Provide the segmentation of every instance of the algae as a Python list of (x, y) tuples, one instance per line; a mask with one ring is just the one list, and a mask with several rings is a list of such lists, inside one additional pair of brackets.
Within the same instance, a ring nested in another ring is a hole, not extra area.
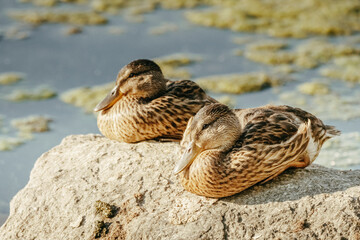
[(312, 59), (320, 63), (325, 63), (336, 57), (351, 55), (356, 54), (360, 54), (360, 48), (359, 48), (344, 44), (334, 44), (322, 39), (312, 39), (307, 41), (303, 44), (300, 44), (296, 49), (298, 57), (307, 57)]
[(330, 88), (328, 84), (323, 83), (315, 81), (311, 82), (304, 83), (298, 86), (298, 89), (301, 93), (309, 95), (320, 95), (329, 94), (330, 92)]
[(20, 2), (25, 3), (30, 3), (36, 6), (47, 7), (51, 7), (55, 6), (60, 3), (85, 3), (89, 1), (87, 0), (20, 0)]
[(360, 83), (360, 56), (358, 55), (349, 55), (351, 56), (347, 56), (336, 58), (334, 60), (334, 64), (330, 67), (324, 68), (320, 70), (320, 74), (327, 77), (341, 79), (349, 82), (356, 83)]
[(21, 3), (31, 3), (36, 6), (48, 7), (52, 7), (56, 5), (58, 2), (58, 0), (20, 0)]
[(226, 105), (231, 108), (232, 108), (236, 105), (236, 101), (235, 98), (228, 95), (223, 95), (225, 96), (216, 97), (215, 99), (219, 102)]
[(323, 120), (343, 120), (345, 121), (356, 118), (360, 118), (360, 91), (351, 89), (347, 89), (346, 91), (339, 91), (336, 89), (332, 89), (331, 94), (320, 94), (312, 95), (304, 94), (298, 91), (289, 91), (280, 93), (278, 100), (275, 101), (274, 104), (284, 104), (299, 107), (305, 110), (310, 112)]
[(14, 119), (10, 122), (13, 127), (17, 129), (21, 132), (42, 132), (49, 131), (49, 124), (52, 120), (50, 118), (42, 116), (37, 115), (34, 115), (23, 118)]
[(257, 41), (246, 46), (249, 51), (274, 51), (286, 48), (288, 45), (288, 44), (282, 41), (268, 40), (265, 40), (261, 41)]
[(233, 49), (232, 53), (234, 54), (232, 55), (238, 56), (242, 56), (244, 54), (244, 50), (240, 49)]
[(251, 73), (247, 74), (235, 74), (221, 75), (217, 75), (206, 77), (198, 78), (196, 81), (203, 89), (214, 92), (223, 93), (240, 94), (248, 92), (260, 91), (261, 90), (273, 86), (278, 86), (282, 85), (285, 81), (285, 79), (274, 75), (270, 75), (265, 73)]
[(288, 51), (259, 51), (249, 50), (245, 52), (245, 57), (255, 62), (263, 63), (265, 64), (276, 65), (293, 63), (296, 57), (297, 56), (293, 53)]
[(225, 29), (230, 29), (234, 31), (257, 32), (263, 33), (277, 37), (286, 37), (303, 38), (312, 35), (349, 35), (360, 30), (360, 14), (358, 10), (360, 6), (360, 2), (356, 0), (346, 0), (342, 1), (330, 0), (310, 0), (301, 2), (294, 0), (283, 1), (279, 0), (271, 0), (267, 1), (259, 0), (235, 0), (217, 1), (205, 1), (202, 3), (213, 6), (212, 8), (203, 10), (193, 10), (186, 13), (186, 18), (191, 22), (200, 25)]
[(63, 23), (77, 25), (101, 25), (107, 23), (107, 19), (99, 14), (94, 12), (74, 12), (76, 11), (70, 12), (71, 11), (66, 12), (49, 10), (19, 10), (15, 11), (8, 12), (8, 14), (11, 18), (34, 25), (38, 25), (46, 23)]
[(173, 32), (178, 30), (178, 26), (176, 24), (170, 23), (164, 23), (158, 26), (152, 27), (148, 29), (148, 33), (152, 35), (162, 35), (169, 32)]
[[(312, 68), (316, 67), (321, 64), (325, 63), (337, 57), (346, 56), (357, 54), (360, 54), (360, 48), (355, 47), (343, 44), (336, 44), (330, 43), (325, 40), (312, 39), (300, 44), (293, 50), (281, 50), (281, 47), (287, 45), (281, 45), (281, 41), (277, 46), (275, 42), (274, 45), (268, 45), (264, 42), (261, 46), (261, 42), (256, 45), (249, 44), (246, 48), (245, 57), (255, 62), (259, 62), (265, 64), (273, 65), (288, 64), (294, 64), (300, 67), (305, 68)], [(268, 46), (270, 48), (266, 49), (267, 45)]]
[(65, 92), (60, 95), (60, 100), (61, 100), (66, 103), (71, 104), (75, 106), (80, 107), (86, 112), (89, 113), (93, 112), (93, 110), (98, 103), (108, 94), (113, 87), (115, 83), (109, 83), (105, 84), (91, 87), (82, 87), (71, 89)]
[(273, 72), (279, 74), (288, 74), (296, 72), (299, 70), (296, 66), (288, 64), (281, 64), (283, 65), (278, 65), (273, 68)]
[(53, 90), (49, 88), (45, 87), (41, 87), (33, 90), (24, 90), (26, 89), (21, 90), (19, 89), (14, 91), (5, 97), (7, 100), (12, 101), (18, 102), (22, 101), (33, 100), (42, 100), (52, 98), (56, 96), (56, 92)]
[(48, 125), (51, 119), (43, 116), (34, 115), (22, 118), (14, 119), (10, 121), (10, 125), (17, 130), (17, 137), (8, 136), (8, 132), (4, 131), (3, 124), (3, 118), (0, 119), (0, 129), (2, 134), (0, 136), (0, 151), (9, 151), (25, 143), (29, 140), (34, 138), (32, 133), (36, 132), (37, 133), (42, 132), (49, 131), (49, 127)]
[(233, 37), (231, 40), (232, 42), (236, 44), (241, 45), (253, 42), (255, 41), (255, 37), (247, 36), (243, 36), (239, 37)]
[(82, 33), (82, 31), (83, 31), (81, 27), (77, 26), (73, 26), (66, 28), (64, 31), (65, 35), (72, 35)]
[(178, 54), (173, 54), (153, 59), (160, 67), (165, 77), (169, 78), (182, 79), (188, 79), (191, 77), (191, 73), (186, 69), (182, 68), (183, 67), (192, 64), (196, 62), (201, 61), (201, 58), (199, 56), (187, 54), (177, 53)]
[(0, 151), (10, 151), (19, 146), (23, 144), (24, 144), (24, 140), (20, 138), (16, 137), (0, 137)]
[[(171, 1), (153, 0), (135, 0), (131, 1), (121, 0), (94, 0), (90, 1), (84, 0), (21, 0), (24, 2), (29, 2), (35, 5), (52, 7), (61, 2), (76, 3), (84, 3), (94, 11), (98, 13), (105, 13), (115, 14), (123, 12), (128, 19), (138, 22), (143, 20), (142, 14), (153, 12), (156, 8), (171, 9), (190, 9), (199, 6), (209, 6), (204, 10), (196, 10), (188, 11), (185, 15), (186, 19), (192, 23), (205, 26), (226, 29), (230, 29), (234, 31), (258, 32), (277, 37), (288, 37), (303, 38), (312, 35), (349, 35), (360, 30), (360, 14), (358, 10), (360, 6), (359, 0), (345, 0), (341, 1), (331, 0), (311, 0), (300, 2), (293, 0), (289, 0), (285, 2), (280, 0), (227, 0), (223, 1), (211, 0), (175, 0)], [(82, 15), (80, 20), (74, 20), (78, 17), (71, 17), (72, 20), (64, 20), (63, 15), (57, 13), (55, 18), (50, 16), (51, 11), (47, 11), (40, 13), (31, 10), (12, 16), (19, 20), (37, 24), (48, 22), (73, 22), (87, 24), (102, 24), (106, 22), (105, 18), (93, 12), (87, 12), (92, 15), (84, 18)]]
[(2, 31), (3, 34), (5, 39), (18, 40), (23, 40), (29, 38), (30, 34), (30, 31), (27, 29), (23, 27), (19, 26), (11, 26)]
[(23, 79), (24, 75), (25, 74), (14, 72), (5, 72), (0, 74), (0, 85), (8, 85), (13, 84)]

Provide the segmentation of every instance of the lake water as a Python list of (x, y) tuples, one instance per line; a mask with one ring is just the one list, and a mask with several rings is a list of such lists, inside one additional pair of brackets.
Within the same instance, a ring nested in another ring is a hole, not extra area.
[[(231, 38), (235, 36), (255, 36), (262, 39), (264, 35), (247, 34), (197, 26), (191, 24), (184, 19), (182, 10), (157, 10), (145, 16), (145, 23), (129, 23), (120, 16), (109, 16), (110, 22), (105, 26), (91, 26), (83, 28), (83, 33), (70, 36), (64, 35), (65, 25), (48, 24), (43, 25), (31, 31), (31, 36), (24, 40), (10, 40), (4, 38), (0, 40), (0, 72), (21, 72), (27, 75), (24, 80), (9, 86), (0, 86), (0, 97), (4, 96), (16, 88), (34, 88), (41, 85), (45, 85), (56, 90), (59, 94), (69, 89), (80, 86), (91, 86), (114, 81), (119, 69), (134, 59), (143, 58), (152, 58), (181, 52), (201, 55), (204, 60), (188, 67), (194, 77), (198, 77), (216, 74), (263, 71), (270, 70), (269, 66), (252, 62), (244, 58), (233, 55), (233, 49), (239, 46), (231, 42)], [(39, 134), (35, 134), (35, 138), (12, 151), (0, 152), (0, 225), (9, 212), (9, 203), (12, 197), (27, 183), (30, 172), (37, 158), (43, 153), (60, 143), (62, 138), (71, 134), (99, 133), (94, 115), (85, 113), (80, 109), (62, 102), (57, 98), (41, 101), (29, 101), (18, 103), (10, 102), (0, 98), (0, 113), (4, 118), (4, 125), (8, 126), (11, 119), (35, 114), (48, 116), (54, 120), (50, 125), (51, 131)], [(275, 99), (277, 95), (270, 89), (259, 92), (235, 96), (236, 102), (236, 107), (253, 107), (263, 105)], [(0, 27), (6, 27), (15, 23), (5, 15), (5, 10), (11, 8), (23, 8), (29, 6), (10, 0), (1, 0), (0, 5)], [(147, 30), (164, 22), (178, 24), (178, 30), (160, 35), (150, 35)], [(326, 121), (327, 124), (335, 125), (344, 132), (359, 131), (359, 118), (348, 122), (338, 121)], [(297, 74), (297, 78), (303, 81), (317, 75), (316, 70), (308, 70)], [(119, 35), (113, 35), (108, 32), (108, 26), (119, 26), (125, 28), (126, 33)], [(290, 82), (283, 89), (293, 89), (300, 82)], [(295, 45), (301, 40), (287, 40), (291, 45)]]

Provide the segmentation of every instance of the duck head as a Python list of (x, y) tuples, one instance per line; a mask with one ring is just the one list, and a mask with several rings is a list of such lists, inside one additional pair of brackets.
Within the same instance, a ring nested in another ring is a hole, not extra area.
[(241, 127), (238, 119), (234, 113), (225, 105), (217, 103), (205, 106), (199, 110), (197, 114), (189, 120), (181, 142), (181, 146), (186, 149), (181, 159), (177, 164), (173, 172), (177, 174), (189, 167), (200, 153), (206, 150), (215, 149), (221, 151), (227, 151), (233, 146), (241, 134)]
[(139, 98), (152, 98), (158, 95), (166, 89), (166, 81), (159, 66), (154, 62), (150, 60), (144, 59), (140, 59), (132, 62), (122, 68), (119, 72), (116, 81), (116, 85), (104, 99), (96, 106), (94, 110), (95, 112), (108, 109), (110, 108), (118, 101), (123, 97), (129, 95)]

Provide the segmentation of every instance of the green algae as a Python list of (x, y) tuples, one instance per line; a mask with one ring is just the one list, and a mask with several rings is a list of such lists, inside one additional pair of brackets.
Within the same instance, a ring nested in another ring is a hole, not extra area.
[(330, 89), (329, 85), (321, 82), (313, 81), (314, 82), (310, 82), (304, 83), (298, 86), (298, 91), (304, 94), (311, 95), (323, 95), (328, 94), (330, 93)]
[(204, 3), (215, 7), (203, 10), (194, 10), (186, 13), (186, 18), (193, 23), (205, 26), (226, 29), (230, 29), (234, 31), (239, 31), (265, 33), (271, 36), (280, 37), (286, 37), (303, 38), (313, 34), (320, 35), (349, 35), (360, 30), (360, 14), (358, 10), (360, 6), (360, 2), (356, 0), (346, 0), (342, 1), (330, 0), (312, 0), (299, 2), (295, 0), (282, 1), (280, 0), (271, 0), (267, 1), (259, 0), (226, 0), (224, 1), (204, 1)]
[(108, 93), (113, 88), (114, 84), (115, 83), (109, 83), (105, 84), (91, 87), (82, 87), (71, 89), (65, 92), (60, 95), (60, 100), (61, 100), (66, 103), (71, 104), (75, 106), (80, 107), (86, 112), (88, 113), (92, 113), (95, 107)]
[(206, 77), (198, 78), (196, 81), (204, 90), (220, 93), (243, 94), (242, 93), (258, 91), (273, 86), (278, 86), (283, 84), (285, 80), (279, 77), (270, 75), (265, 73), (251, 73), (247, 74), (235, 74), (221, 75), (217, 75)]
[(331, 67), (327, 67), (320, 70), (320, 74), (327, 77), (339, 79), (350, 82), (355, 83), (360, 83), (360, 56), (358, 55), (349, 55), (351, 56), (347, 56), (339, 57), (334, 59), (334, 63)]
[(62, 23), (76, 25), (101, 25), (107, 23), (107, 19), (99, 14), (94, 12), (67, 12), (48, 10), (15, 10), (17, 11), (12, 11), (7, 14), (13, 19), (35, 25), (38, 25), (46, 23)]
[(8, 85), (13, 84), (23, 79), (24, 75), (25, 74), (14, 72), (5, 72), (0, 74), (0, 85)]
[(190, 65), (199, 61), (202, 59), (198, 56), (189, 54), (181, 53), (176, 53), (174, 54), (173, 54), (153, 59), (160, 67), (165, 77), (169, 78), (180, 79), (187, 79), (191, 78), (192, 74), (186, 69), (183, 67)]
[(15, 90), (4, 98), (7, 100), (17, 102), (32, 100), (42, 100), (52, 98), (56, 96), (56, 92), (53, 90), (47, 87), (42, 87), (32, 90), (19, 89)]

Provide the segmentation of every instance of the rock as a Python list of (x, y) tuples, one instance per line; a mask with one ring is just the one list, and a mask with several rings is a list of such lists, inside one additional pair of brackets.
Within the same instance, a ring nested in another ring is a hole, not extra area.
[[(65, 138), (60, 145), (43, 154), (36, 162), (28, 183), (12, 200), (10, 206), (10, 215), (6, 222), (0, 229), (0, 239), (92, 239), (96, 236), (105, 239), (296, 239), (360, 239), (360, 171), (341, 171), (313, 165), (305, 169), (288, 170), (275, 179), (263, 185), (257, 185), (234, 196), (218, 200), (198, 196), (185, 191), (172, 173), (173, 168), (180, 155), (180, 147), (175, 143), (144, 142), (136, 144), (119, 143), (97, 135), (77, 135)], [(111, 205), (113, 215), (100, 214), (96, 208), (99, 204), (99, 200), (106, 210)]]

